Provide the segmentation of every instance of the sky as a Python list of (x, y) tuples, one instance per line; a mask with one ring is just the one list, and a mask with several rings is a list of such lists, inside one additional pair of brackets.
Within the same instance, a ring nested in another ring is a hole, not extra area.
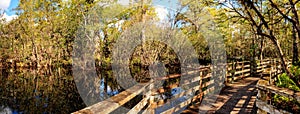
[(19, 0), (1, 0), (0, 4), (0, 8), (3, 12), (4, 9), (4, 13), (3, 17), (6, 18), (7, 21), (9, 21), (16, 17), (17, 17), (17, 16), (13, 10), (15, 8), (18, 6)]
[[(173, 11), (174, 11), (179, 8), (178, 4), (178, 0), (152, 0), (152, 4), (155, 8), (155, 10), (159, 18), (162, 20), (166, 19), (168, 14)], [(119, 3), (123, 5), (129, 5), (129, 0), (118, 0), (118, 4)]]
[[(153, 5), (154, 5), (156, 9), (155, 10), (157, 13), (160, 19), (165, 19), (167, 17), (168, 11), (172, 10), (172, 9), (174, 10), (178, 8), (178, 0), (153, 0)], [(17, 17), (16, 13), (13, 9), (17, 7), (19, 2), (19, 0), (1, 0), (0, 5), (0, 9), (5, 11), (3, 17), (8, 21), (12, 20), (12, 19)], [(119, 0), (119, 3), (125, 5), (129, 3), (129, 0)]]
[(167, 15), (174, 15), (175, 12), (173, 11), (175, 11), (179, 8), (178, 1), (179, 0), (153, 0), (153, 4), (156, 9), (155, 9), (159, 18), (162, 19), (166, 19), (167, 17)]

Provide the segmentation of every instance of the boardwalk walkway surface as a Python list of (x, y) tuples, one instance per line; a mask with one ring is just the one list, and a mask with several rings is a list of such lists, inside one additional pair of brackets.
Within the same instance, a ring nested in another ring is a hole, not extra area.
[[(260, 77), (251, 77), (251, 65), (249, 61), (237, 62), (234, 68), (229, 66), (233, 66), (231, 62), (227, 64), (226, 86), (222, 89), (220, 93), (212, 97), (205, 97), (203, 101), (208, 101), (207, 106), (201, 106), (206, 103), (202, 103), (197, 102), (202, 95), (206, 96), (213, 95), (213, 92), (218, 90), (221, 88), (214, 88), (213, 85), (214, 81), (211, 80), (212, 72), (211, 72), (213, 67), (209, 66), (199, 69), (199, 72), (197, 70), (189, 72), (184, 75), (199, 75), (200, 71), (200, 76), (190, 79), (183, 84), (194, 86), (185, 92), (172, 96), (172, 103), (168, 102), (167, 103), (168, 99), (160, 99), (155, 96), (165, 94), (169, 91), (152, 89), (151, 91), (146, 91), (151, 88), (153, 83), (140, 83), (114, 96), (109, 99), (102, 101), (91, 106), (85, 108), (74, 113), (74, 114), (89, 113), (111, 113), (119, 111), (120, 108), (128, 103), (137, 96), (144, 93), (144, 97), (134, 106), (130, 108), (129, 114), (134, 113), (163, 113), (167, 114), (172, 113), (192, 113), (196, 114), (205, 112), (209, 113), (226, 114), (236, 114), (238, 113), (243, 114), (256, 113), (258, 109), (255, 107), (256, 102), (262, 104), (257, 106), (260, 111), (274, 112), (278, 111), (266, 102), (265, 103), (266, 99), (257, 98), (261, 101), (256, 101), (257, 91), (260, 91), (261, 94), (267, 95), (269, 94), (263, 94), (270, 91), (282, 94), (286, 96), (294, 98), (294, 93), (285, 94), (279, 91), (279, 89), (274, 90), (275, 87), (270, 88), (263, 84), (261, 88), (256, 89), (257, 82), (261, 82)], [(265, 77), (265, 75), (272, 79), (279, 73), (281, 72), (280, 67), (278, 61), (274, 60), (263, 60), (258, 62), (255, 66), (256, 76), (261, 76)], [(197, 94), (196, 96), (189, 98), (184, 95), (192, 91), (197, 91), (202, 88), (201, 94)], [(167, 76), (160, 80), (177, 78), (183, 76), (179, 74)], [(185, 98), (183, 102), (174, 102), (181, 98)], [(173, 89), (178, 87), (176, 86), (172, 87), (168, 87), (168, 89)], [(235, 71), (234, 73), (234, 77), (231, 76), (231, 71)], [(227, 83), (231, 80), (236, 80), (232, 83)], [(300, 97), (295, 97), (296, 99), (300, 99)], [(300, 92), (296, 94), (300, 96)], [(184, 108), (189, 107), (186, 109)]]
[(239, 80), (230, 84), (229, 84), (225, 87), (223, 89), (217, 97), (216, 101), (215, 102), (212, 106), (211, 108), (200, 109), (199, 111), (199, 103), (197, 103), (193, 106), (191, 106), (187, 109), (182, 112), (183, 113), (192, 113), (197, 114), (203, 112), (211, 113), (224, 114), (251, 114), (256, 113), (255, 102), (257, 91), (255, 88), (257, 81), (261, 78), (257, 77), (247, 77), (247, 78)]

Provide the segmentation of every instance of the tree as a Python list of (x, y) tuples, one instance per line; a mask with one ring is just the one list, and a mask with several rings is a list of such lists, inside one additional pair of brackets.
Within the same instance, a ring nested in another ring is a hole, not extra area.
[[(268, 1), (270, 2), (272, 7), (277, 10), (279, 14), (285, 19), (291, 23), (292, 23), (293, 29), (293, 61), (292, 59), (293, 64), (294, 64), (299, 61), (298, 55), (298, 51), (297, 40), (296, 33), (298, 36), (299, 39), (300, 37), (300, 29), (299, 16), (296, 8), (296, 4), (300, 1), (298, 0), (294, 2), (293, 0), (288, 0), (288, 2), (283, 1), (283, 2), (270, 0)], [(290, 11), (292, 11), (292, 15), (291, 16)], [(282, 7), (279, 7), (280, 6)], [(284, 10), (281, 10), (282, 9)]]
[[(284, 70), (288, 73), (293, 80), (296, 80), (294, 76), (292, 75), (287, 67), (284, 54), (282, 48), (281, 48), (278, 36), (276, 34), (276, 30), (275, 25), (282, 24), (282, 19), (285, 17), (282, 13), (280, 17), (278, 13), (274, 12), (274, 7), (276, 10), (275, 4), (270, 1), (272, 8), (266, 7), (264, 7), (269, 5), (267, 2), (261, 1), (241, 0), (237, 0), (239, 1), (232, 1), (228, 2), (229, 6), (228, 7), (226, 3), (222, 5), (226, 6), (237, 14), (238, 14), (238, 18), (241, 18), (249, 22), (253, 28), (256, 33), (257, 34), (261, 36), (269, 39), (276, 48), (277, 55), (278, 55), (281, 61), (281, 65), (282, 65)], [(277, 10), (277, 11), (281, 12), (278, 10)], [(290, 3), (293, 4), (295, 3)]]

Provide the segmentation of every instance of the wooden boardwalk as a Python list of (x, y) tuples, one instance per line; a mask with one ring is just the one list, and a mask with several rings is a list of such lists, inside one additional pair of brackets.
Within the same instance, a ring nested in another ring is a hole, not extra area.
[[(251, 68), (256, 69), (255, 72), (256, 76), (260, 76), (261, 73), (266, 75), (268, 77), (275, 76), (275, 72), (279, 64), (277, 60), (264, 60), (260, 61), (257, 61), (255, 68), (251, 67), (252, 63), (251, 65), (249, 61), (238, 62), (234, 64), (232, 63), (228, 63), (227, 66), (225, 81), (226, 86), (221, 90), (220, 94), (216, 94), (213, 98), (217, 98), (213, 100), (208, 99), (214, 103), (208, 103), (209, 106), (201, 106), (204, 105), (198, 102), (200, 96), (204, 95), (208, 95), (219, 88), (216, 89), (214, 85), (215, 81), (211, 79), (212, 73), (212, 66), (202, 67), (193, 71), (187, 72), (182, 75), (178, 74), (174, 75), (170, 75), (156, 79), (154, 80), (163, 80), (181, 77), (182, 76), (193, 76), (189, 77), (179, 78), (186, 80), (182, 85), (188, 86), (186, 85), (192, 86), (185, 92), (181, 92), (180, 94), (176, 94), (172, 96), (171, 101), (176, 101), (182, 98), (185, 98), (184, 101), (176, 102), (168, 102), (169, 99), (158, 99), (156, 95), (162, 95), (168, 91), (159, 91), (165, 89), (163, 88), (153, 89), (153, 82), (145, 83), (140, 83), (110, 98), (78, 111), (73, 113), (76, 114), (114, 113), (118, 112), (125, 105), (137, 96), (143, 94), (142, 99), (138, 103), (133, 105), (132, 107), (128, 107), (129, 111), (125, 111), (129, 114), (136, 113), (154, 114), (157, 113), (163, 113), (167, 114), (172, 113), (192, 113), (196, 114), (201, 113), (210, 113), (227, 114), (234, 113), (232, 114), (241, 113), (241, 114), (248, 113), (256, 113), (257, 111), (255, 104), (256, 104), (256, 97), (258, 94), (256, 87), (257, 82), (260, 80), (260, 77), (251, 76), (252, 71)], [(194, 95), (194, 97), (188, 98), (184, 96), (192, 91), (198, 91), (201, 89), (201, 94)], [(164, 88), (170, 89), (177, 88), (177, 86), (169, 86)], [(265, 108), (259, 107), (259, 111), (260, 110)], [(215, 67), (218, 68), (223, 68), (221, 67)], [(234, 80), (231, 84), (230, 82)], [(299, 94), (300, 97), (300, 91)]]
[(207, 108), (199, 107), (199, 103), (195, 103), (195, 105), (190, 106), (190, 107), (182, 112), (183, 113), (190, 113), (197, 114), (203, 112), (209, 113), (228, 114), (244, 114), (248, 113), (248, 114), (252, 113), (256, 113), (255, 102), (257, 91), (255, 88), (257, 81), (261, 78), (257, 77), (248, 77), (244, 79), (242, 79), (227, 85), (220, 93), (217, 97), (217, 98), (214, 104), (209, 108)]

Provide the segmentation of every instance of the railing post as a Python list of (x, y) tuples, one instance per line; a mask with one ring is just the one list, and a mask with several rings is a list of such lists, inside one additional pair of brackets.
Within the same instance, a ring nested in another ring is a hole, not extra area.
[(244, 77), (244, 65), (245, 61), (243, 61), (242, 64), (242, 74), (241, 79), (245, 78)]
[(154, 114), (155, 112), (154, 108), (152, 106), (153, 106), (155, 102), (154, 99), (155, 101), (154, 97), (155, 93), (153, 92), (154, 86), (155, 88), (154, 84), (154, 80), (152, 80), (151, 85), (150, 83), (149, 88), (151, 92), (149, 98), (149, 104), (150, 106), (148, 106), (149, 108), (150, 109), (146, 109), (145, 114)]
[(275, 71), (276, 71), (274, 75), (277, 75), (277, 61), (278, 60), (274, 59), (274, 63)]
[(238, 62), (235, 60), (232, 64), (232, 68), (230, 74), (231, 74), (231, 78), (230, 82), (232, 83), (234, 81), (235, 73), (237, 69), (236, 69)]
[(202, 80), (204, 76), (203, 75), (202, 71), (201, 70), (199, 74), (200, 74), (199, 86), (200, 84), (199, 91), (199, 102), (203, 101), (202, 100), (202, 94), (203, 96), (202, 87), (203, 86), (202, 83), (203, 81)]
[(226, 73), (225, 78), (226, 82), (225, 80), (225, 84), (226, 86), (229, 82), (228, 77), (230, 74), (229, 66), (230, 65), (226, 64)]
[[(260, 60), (260, 64), (259, 65), (263, 71), (265, 70), (262, 66), (262, 64), (263, 60)], [(263, 73), (260, 73), (261, 76), (259, 77), (263, 77)]]
[(271, 63), (271, 66), (269, 74), (270, 75), (269, 78), (269, 84), (272, 84), (272, 78), (273, 74), (272, 76), (273, 72), (273, 65)]
[(275, 77), (277, 74), (277, 63), (276, 65), (277, 60), (275, 58), (274, 60), (274, 65), (273, 69), (274, 67), (273, 71), (274, 69), (273, 73), (272, 82), (271, 84), (274, 84), (275, 80), (276, 77)]
[[(267, 101), (267, 95), (265, 91), (258, 89), (257, 99), (262, 101), (265, 102)], [(267, 112), (259, 108), (258, 107), (257, 114), (267, 114)]]
[(251, 76), (255, 76), (256, 74), (256, 68), (257, 66), (255, 58), (251, 58), (250, 63), (250, 74)]
[(274, 79), (277, 74), (277, 63), (276, 65), (277, 60), (275, 58), (273, 61), (272, 74), (270, 84), (272, 84), (276, 81)]
[(227, 68), (226, 66), (226, 73), (227, 73), (225, 77), (226, 79), (226, 84), (225, 82), (226, 85), (230, 84), (231, 70), (233, 70), (229, 68), (231, 67), (232, 69), (232, 63), (228, 64), (226, 64)]

